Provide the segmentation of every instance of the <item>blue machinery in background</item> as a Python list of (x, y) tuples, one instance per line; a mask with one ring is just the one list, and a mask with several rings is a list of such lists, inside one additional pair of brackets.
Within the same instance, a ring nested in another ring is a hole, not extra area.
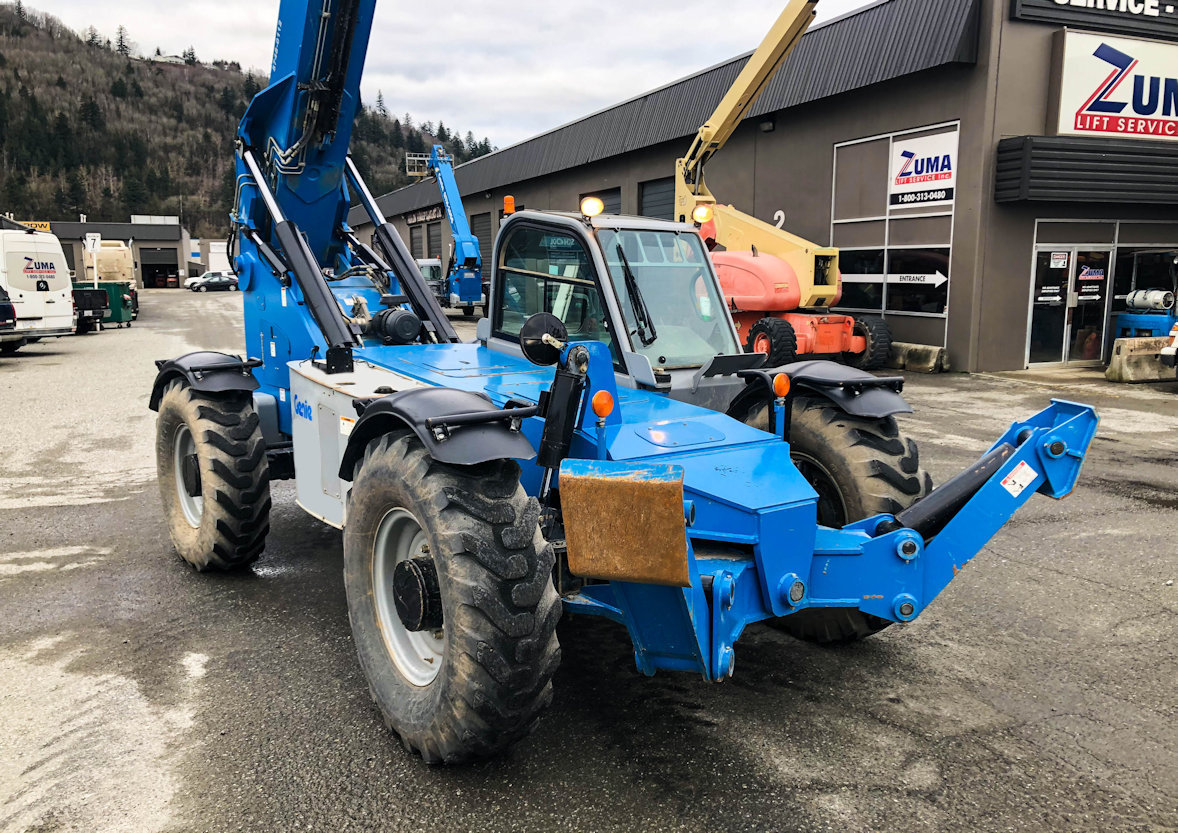
[[(640, 670), (685, 669), (719, 681), (733, 674), (734, 646), (747, 624), (821, 609), (850, 608), (886, 623), (913, 621), (1033, 493), (1062, 498), (1072, 490), (1099, 421), (1091, 407), (1058, 400), (1029, 420), (1015, 423), (978, 463), (906, 510), (831, 529), (816, 524), (816, 494), (790, 461), (788, 403), (780, 379), (762, 371), (775, 434), (761, 431), (725, 416), (646, 390), (619, 389), (610, 350), (599, 341), (578, 342), (552, 327), (538, 341), (554, 349), (540, 362), (522, 330), (519, 343), (527, 356), (460, 341), (400, 237), (383, 216), (347, 154), (376, 0), (282, 0), (270, 85), (253, 100), (240, 126), (237, 149), (236, 264), (245, 307), (247, 362), (205, 354), (162, 364), (152, 406), (171, 379), (182, 378), (207, 395), (252, 390), (270, 454), (291, 449), (314, 465), (290, 473), (318, 499), (336, 494), (344, 527), (343, 501), (366, 447), (390, 431), (415, 435), (432, 458), (455, 467), (518, 458), (522, 486), (544, 506), (543, 529), (549, 532), (570, 573), (587, 579), (562, 592), (565, 609), (612, 619), (628, 628)], [(456, 236), (455, 261), (465, 268), (478, 265), (478, 246), (466, 226), (449, 165), (435, 150), (436, 170)], [(354, 201), (364, 207), (374, 225), (371, 244), (360, 240), (345, 220)], [(292, 366), (303, 396), (322, 396), (317, 402), (300, 402), (300, 428), (293, 428)], [(449, 753), (420, 747), (424, 754), (455, 760), (489, 753), (480, 746)], [(608, 275), (600, 249), (589, 249), (599, 273)], [(194, 466), (182, 488), (202, 488)], [(458, 402), (423, 414), (426, 402)], [(497, 568), (509, 574), (519, 565), (508, 559)], [(348, 396), (347, 412), (329, 411)], [(596, 246), (590, 229), (583, 245)], [(505, 744), (519, 732), (504, 730)]]
[(482, 273), (482, 261), (478, 239), (472, 234), (453, 171), (452, 160), (441, 145), (434, 145), (427, 164), (428, 170), (436, 179), (441, 193), (443, 204), (452, 233), (453, 249), (445, 272), (449, 306), (469, 308), (477, 304), (486, 303)]

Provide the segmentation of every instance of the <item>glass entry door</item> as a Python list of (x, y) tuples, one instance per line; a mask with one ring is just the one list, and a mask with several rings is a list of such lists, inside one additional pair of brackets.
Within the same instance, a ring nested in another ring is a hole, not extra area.
[(1073, 364), (1100, 363), (1103, 354), (1109, 298), (1112, 249), (1052, 247), (1036, 251), (1028, 358), (1028, 364)]

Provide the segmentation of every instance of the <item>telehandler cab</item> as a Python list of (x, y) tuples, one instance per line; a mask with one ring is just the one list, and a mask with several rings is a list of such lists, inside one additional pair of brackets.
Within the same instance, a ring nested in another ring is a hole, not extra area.
[[(736, 642), (747, 625), (760, 621), (795, 622), (794, 633), (818, 641), (855, 639), (891, 623), (913, 621), (1032, 493), (1060, 498), (1072, 490), (1098, 421), (1091, 407), (1060, 401), (1010, 428), (975, 465), (910, 507), (824, 526), (820, 497), (791, 461), (790, 437), (802, 428), (786, 401), (793, 386), (841, 402), (848, 413), (888, 395), (889, 382), (823, 379), (821, 368), (767, 371), (760, 356), (739, 355), (708, 259), (690, 225), (522, 212), (501, 230), (492, 280), (493, 310), (476, 343), (463, 345), (347, 154), (375, 0), (282, 0), (271, 85), (251, 103), (237, 135), (236, 267), (244, 302), (247, 358), (204, 352), (160, 362), (149, 405), (157, 413), (157, 461), (162, 499), (175, 550), (198, 570), (244, 568), (260, 557), (269, 527), (271, 481), (292, 478), (303, 510), (342, 531), (344, 579), (354, 640), (376, 704), (401, 741), (429, 762), (460, 762), (499, 754), (526, 735), (549, 702), (560, 651), (554, 628), (563, 610), (605, 617), (627, 628), (640, 671), (685, 670), (717, 682), (734, 674)], [(374, 228), (372, 244), (362, 242), (344, 220), (354, 199), (365, 208)], [(716, 410), (762, 411), (761, 430)]]

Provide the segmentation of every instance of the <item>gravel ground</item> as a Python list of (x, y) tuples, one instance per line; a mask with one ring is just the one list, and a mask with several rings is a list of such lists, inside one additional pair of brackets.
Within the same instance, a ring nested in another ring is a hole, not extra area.
[(503, 760), (459, 769), (429, 768), (404, 753), (381, 725), (354, 656), (342, 584), (340, 536), (297, 509), (290, 484), (278, 484), (268, 552), (251, 573), (231, 577), (196, 575), (174, 556), (162, 521), (154, 477), (153, 416), (146, 408), (155, 360), (199, 347), (240, 352), (240, 296), (147, 291), (133, 328), (41, 343), (0, 361), (0, 826), (1, 831), (736, 831), (1157, 831), (1178, 829), (1178, 640), (1178, 384), (1140, 388), (1110, 386), (1089, 373), (910, 376), (906, 392), (918, 412), (905, 422), (938, 482), (970, 463), (1010, 422), (1059, 397), (1097, 404), (1104, 421), (1078, 490), (1062, 503), (1036, 496), (919, 620), (846, 650), (819, 650), (764, 628), (753, 628), (739, 644), (736, 678), (718, 686), (689, 675), (640, 676), (623, 630), (583, 618), (563, 623), (555, 701), (536, 734)]

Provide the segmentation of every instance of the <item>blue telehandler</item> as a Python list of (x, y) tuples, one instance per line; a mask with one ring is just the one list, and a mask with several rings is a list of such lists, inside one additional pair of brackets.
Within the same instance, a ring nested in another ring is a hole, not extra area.
[(475, 304), (480, 305), (487, 311), (486, 284), (483, 280), (482, 263), (479, 241), (472, 233), (454, 175), (452, 160), (442, 145), (433, 145), (430, 154), (407, 155), (407, 168), (410, 175), (433, 176), (439, 187), (444, 209), (452, 234), (452, 249), (444, 270), (437, 280), (428, 282), (443, 307), (460, 308), (464, 315), (473, 316)]
[[(1098, 422), (1091, 407), (1060, 401), (1010, 427), (974, 465), (917, 501), (887, 492), (868, 513), (826, 500), (792, 461), (796, 446), (838, 436), (832, 455), (845, 476), (921, 487), (917, 462), (894, 432), (900, 383), (821, 362), (766, 370), (763, 355), (743, 355), (702, 240), (692, 225), (582, 213), (518, 212), (499, 230), (489, 309), (474, 343), (463, 343), (346, 154), (376, 0), (283, 0), (270, 84), (250, 105), (237, 134), (236, 266), (243, 298), (247, 357), (201, 351), (161, 362), (149, 404), (157, 413), (157, 461), (162, 501), (175, 550), (197, 570), (246, 568), (261, 555), (269, 527), (271, 481), (293, 478), (300, 507), (343, 532), (344, 579), (354, 640), (375, 701), (393, 731), (428, 763), (455, 763), (498, 755), (528, 734), (549, 701), (560, 652), (555, 627), (563, 611), (606, 617), (628, 630), (640, 671), (681, 670), (718, 682), (734, 674), (736, 643), (748, 624), (765, 621), (817, 642), (847, 641), (916, 618), (1033, 493), (1060, 498), (1072, 491)], [(363, 241), (345, 220), (353, 202), (363, 205), (375, 231)], [(797, 405), (804, 399), (823, 415), (818, 421)]]

